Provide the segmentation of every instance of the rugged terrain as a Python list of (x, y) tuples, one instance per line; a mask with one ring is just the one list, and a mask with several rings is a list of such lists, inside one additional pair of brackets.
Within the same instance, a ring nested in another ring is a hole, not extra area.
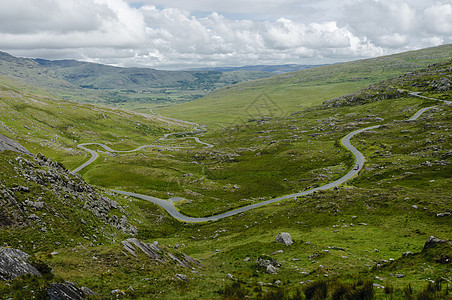
[[(8, 75), (1, 80), (0, 151), (0, 234), (3, 247), (0, 251), (0, 294), (2, 299), (26, 299), (50, 297), (52, 293), (72, 292), (76, 295), (93, 298), (234, 299), (247, 297), (261, 299), (372, 298), (449, 299), (451, 291), (451, 160), (451, 106), (429, 98), (451, 100), (452, 62), (447, 60), (379, 82), (350, 94), (331, 99), (284, 117), (259, 116), (239, 125), (200, 132), (197, 124), (65, 101)], [(335, 180), (355, 167), (354, 157), (340, 145), (340, 139), (354, 130), (374, 125), (382, 126), (354, 137), (351, 142), (365, 156), (366, 162), (357, 176), (337, 188), (296, 197), (213, 222), (191, 223), (179, 222), (150, 202), (114, 193), (109, 189), (120, 189), (172, 200), (179, 212), (196, 217), (213, 215), (250, 204), (316, 187)], [(99, 142), (118, 150), (130, 150), (143, 145), (155, 145), (139, 151), (113, 153), (97, 145), (85, 146), (100, 154), (93, 163), (76, 174), (70, 172), (90, 157), (78, 144)], [(420, 109), (432, 107), (415, 120), (408, 121)], [(26, 266), (23, 272), (7, 272), (17, 264)], [(214, 147), (210, 147), (185, 137), (196, 137)], [(421, 92), (426, 98), (415, 97), (411, 92)], [(179, 131), (190, 131), (185, 134), (165, 135)]]

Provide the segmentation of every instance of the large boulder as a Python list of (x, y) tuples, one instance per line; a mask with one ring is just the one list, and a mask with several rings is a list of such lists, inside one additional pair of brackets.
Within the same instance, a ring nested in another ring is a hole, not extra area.
[(282, 232), (277, 235), (275, 239), (277, 243), (278, 242), (286, 245), (292, 245), (293, 243), (293, 242), (289, 233), (285, 232)]
[(34, 267), (28, 263), (29, 255), (21, 250), (10, 248), (0, 247), (0, 280), (11, 280), (21, 275), (30, 274), (41, 276), (40, 272)]
[(47, 292), (47, 293), (51, 300), (84, 300), (87, 295), (80, 289), (76, 287), (73, 283), (67, 282), (65, 283), (52, 283), (50, 287)]

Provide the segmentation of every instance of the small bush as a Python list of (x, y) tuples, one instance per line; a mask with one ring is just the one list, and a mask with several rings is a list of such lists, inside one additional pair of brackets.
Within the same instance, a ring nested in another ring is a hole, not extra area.
[(225, 299), (243, 299), (247, 294), (247, 293), (246, 289), (243, 288), (239, 282), (235, 282), (231, 284), (226, 286), (223, 292)]
[(308, 284), (303, 290), (304, 293), (307, 299), (325, 299), (327, 295), (328, 291), (328, 282), (325, 280), (318, 280)]
[(410, 283), (409, 285), (404, 288), (403, 291), (404, 297), (406, 300), (410, 300), (413, 299), (413, 289)]

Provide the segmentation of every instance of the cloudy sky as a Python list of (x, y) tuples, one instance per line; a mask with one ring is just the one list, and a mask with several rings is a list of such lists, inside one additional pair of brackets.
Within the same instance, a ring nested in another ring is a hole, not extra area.
[(125, 0), (0, 0), (0, 50), (18, 56), (54, 59), (75, 59), (121, 66), (150, 67), (160, 69), (179, 69), (208, 66), (236, 66), (262, 64), (310, 64), (331, 63), (378, 56), (444, 44), (452, 43), (452, 1), (446, 0)]

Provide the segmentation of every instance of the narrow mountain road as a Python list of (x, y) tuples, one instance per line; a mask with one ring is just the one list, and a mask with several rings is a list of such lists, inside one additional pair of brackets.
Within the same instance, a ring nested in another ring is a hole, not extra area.
[[(339, 186), (357, 175), (362, 168), (365, 162), (363, 154), (356, 149), (351, 143), (351, 138), (363, 132), (379, 128), (382, 125), (376, 125), (356, 130), (346, 135), (341, 141), (342, 145), (350, 151), (355, 157), (356, 166), (345, 175), (338, 179), (325, 185), (300, 192), (275, 198), (250, 205), (241, 207), (224, 213), (208, 217), (191, 217), (181, 214), (174, 206), (172, 201), (165, 200), (150, 196), (129, 192), (117, 190), (110, 190), (116, 193), (149, 201), (163, 208), (173, 217), (183, 222), (201, 222), (214, 221), (241, 213), (252, 209), (283, 200), (299, 197), (311, 194), (317, 191), (330, 189)], [(88, 161), (71, 172), (76, 173), (94, 161), (99, 156), (96, 152), (83, 146), (92, 145), (97, 145), (102, 147), (106, 150), (112, 152), (131, 152), (138, 151), (147, 147), (156, 147), (153, 145), (145, 145), (129, 151), (120, 151), (114, 150), (104, 144), (96, 143), (79, 144), (78, 147), (90, 153), (92, 156)], [(408, 121), (413, 121), (417, 119), (426, 111), (436, 107), (436, 106), (424, 108), (416, 112)], [(413, 96), (431, 100), (441, 101), (452, 105), (451, 101), (425, 97), (413, 92), (408, 94)], [(193, 131), (189, 132), (166, 134), (161, 140), (165, 139), (171, 135), (175, 135), (191, 133), (197, 133)], [(214, 145), (202, 142), (196, 137), (188, 137), (194, 138), (196, 142), (203, 144), (207, 147), (212, 147)]]

